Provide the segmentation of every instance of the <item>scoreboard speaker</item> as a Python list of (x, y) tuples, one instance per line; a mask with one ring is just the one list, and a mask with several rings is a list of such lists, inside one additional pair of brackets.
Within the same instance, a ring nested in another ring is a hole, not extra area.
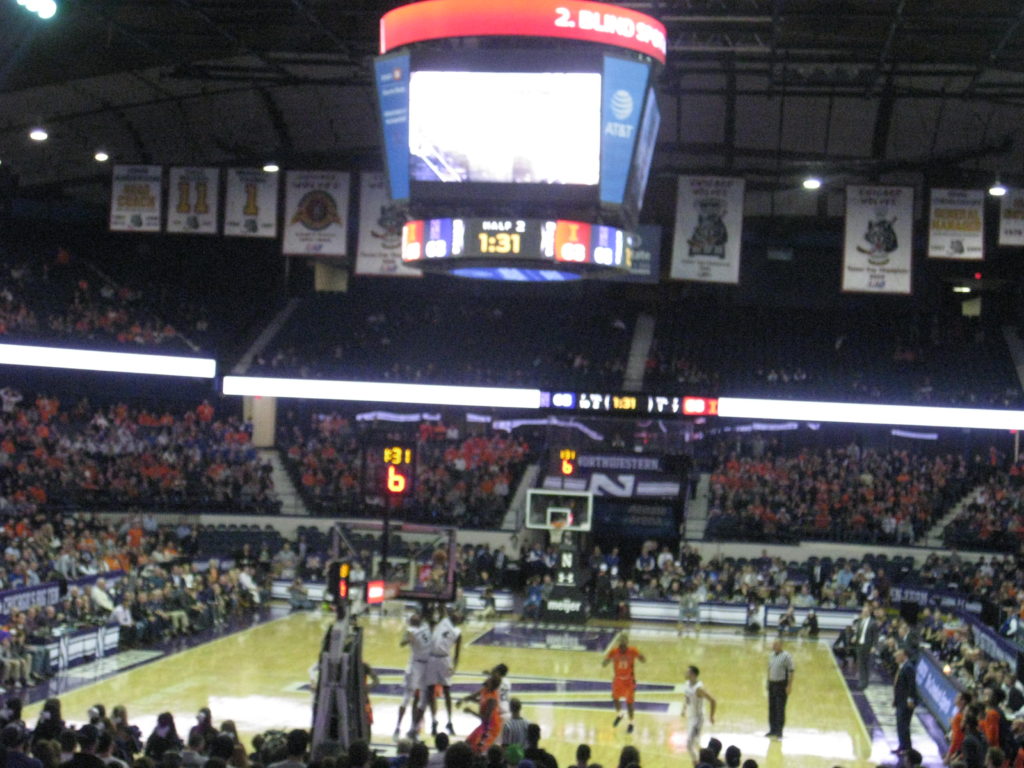
[(912, 601), (900, 601), (899, 614), (902, 619), (912, 626), (917, 624), (920, 609), (920, 605), (916, 602)]

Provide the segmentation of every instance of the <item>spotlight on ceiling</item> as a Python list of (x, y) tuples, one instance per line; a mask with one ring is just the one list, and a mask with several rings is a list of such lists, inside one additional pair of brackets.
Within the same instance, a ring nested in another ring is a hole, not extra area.
[(110, 158), (109, 154), (102, 150), (98, 150), (94, 155), (95, 161), (102, 163), (107, 162)]
[(40, 127), (35, 127), (29, 133), (29, 138), (34, 141), (38, 142), (42, 142), (47, 140), (49, 136), (46, 130)]
[(275, 173), (279, 172), (280, 168), (276, 163), (268, 163), (263, 166), (262, 171), (269, 173)]
[(58, 7), (55, 0), (17, 0), (18, 5), (25, 7), (29, 11), (34, 13), (40, 18), (46, 20), (50, 19), (57, 13)]
[(1006, 187), (997, 179), (993, 184), (988, 191), (989, 195), (997, 197), (1001, 197), (1005, 195), (1008, 191)]
[(804, 179), (802, 183), (803, 188), (811, 191), (820, 189), (822, 185), (821, 179), (813, 176), (811, 176)]

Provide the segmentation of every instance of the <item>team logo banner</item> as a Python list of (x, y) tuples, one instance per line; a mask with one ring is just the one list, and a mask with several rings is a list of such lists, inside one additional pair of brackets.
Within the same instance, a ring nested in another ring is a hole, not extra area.
[(733, 284), (739, 283), (740, 251), (745, 183), (743, 179), (722, 177), (699, 177), (681, 176), (678, 181), (677, 205), (670, 277), (674, 279)]
[(1010, 189), (1001, 199), (1000, 215), (999, 246), (1024, 246), (1024, 189)]
[(224, 220), (224, 235), (233, 236), (271, 238), (276, 237), (279, 175), (256, 169), (227, 169), (227, 175)]
[(142, 166), (114, 165), (113, 170), (109, 227), (111, 231), (142, 232), (160, 232), (161, 224), (162, 167), (147, 165)]
[(332, 257), (343, 257), (347, 255), (348, 217), (350, 178), (348, 173), (329, 171), (292, 171), (287, 174), (285, 198), (285, 213), (282, 249), (284, 254)]
[(169, 179), (166, 228), (167, 233), (206, 234), (216, 234), (219, 218), (220, 173), (218, 169), (203, 167), (182, 167), (169, 169)]
[(984, 192), (977, 190), (945, 189), (932, 189), (931, 194), (928, 257), (935, 258), (980, 260), (984, 257), (983, 235), (984, 213)]
[(846, 191), (846, 211), (842, 287), (842, 291), (857, 292), (911, 294), (913, 187), (847, 186)]
[(401, 209), (389, 198), (383, 173), (365, 173), (361, 175), (359, 233), (356, 260), (356, 274), (384, 276), (418, 277), (422, 274), (419, 270), (407, 267), (401, 262), (402, 229), (405, 219)]

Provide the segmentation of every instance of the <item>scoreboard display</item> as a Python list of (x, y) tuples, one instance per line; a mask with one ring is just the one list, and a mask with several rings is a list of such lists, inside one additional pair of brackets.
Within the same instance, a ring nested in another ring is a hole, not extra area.
[(565, 220), (493, 218), (435, 218), (407, 222), (403, 228), (402, 259), (405, 264), (425, 269), (436, 267), (449, 271), (464, 266), (492, 265), (496, 262), (538, 268), (565, 268), (583, 270), (613, 269), (630, 270), (636, 236), (617, 227)]
[(382, 498), (396, 500), (412, 496), (414, 490), (416, 477), (416, 446), (412, 443), (392, 442), (372, 445), (364, 452), (364, 496), (371, 498)]
[(627, 416), (682, 416), (698, 417), (715, 416), (719, 413), (717, 398), (639, 393), (587, 392), (542, 392), (542, 407), (554, 410), (596, 414), (611, 414)]

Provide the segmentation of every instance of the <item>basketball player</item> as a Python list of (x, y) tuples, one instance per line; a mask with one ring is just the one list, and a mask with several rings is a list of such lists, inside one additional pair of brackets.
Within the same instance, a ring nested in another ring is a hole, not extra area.
[(717, 702), (706, 690), (702, 681), (698, 680), (699, 670), (696, 666), (690, 665), (687, 670), (687, 681), (683, 684), (684, 702), (682, 711), (684, 716), (688, 716), (688, 724), (687, 749), (696, 767), (698, 763), (698, 753), (700, 746), (700, 737), (703, 724), (703, 701), (708, 700), (710, 709), (709, 714), (709, 723), (714, 724)]
[(407, 707), (412, 704), (412, 719), (409, 737), (415, 739), (420, 725), (419, 719), (422, 715), (421, 703), (423, 699), (423, 679), (430, 650), (431, 633), (429, 627), (425, 625), (419, 611), (410, 616), (407, 630), (399, 645), (410, 646), (410, 656), (405, 676), (405, 690), (403, 699), (398, 711), (398, 718), (394, 733), (395, 739), (399, 736), (402, 721)]
[(478, 712), (469, 711), (481, 718), (481, 724), (467, 737), (466, 742), (477, 755), (484, 755), (495, 742), (502, 731), (502, 720), (499, 703), (500, 678), (493, 673), (485, 682), (482, 688), (467, 699), (479, 701), (480, 707)]
[(602, 663), (602, 668), (610, 663), (614, 664), (614, 675), (612, 685), (612, 694), (616, 715), (613, 723), (613, 727), (617, 726), (622, 720), (621, 707), (620, 701), (625, 700), (629, 719), (627, 733), (632, 733), (634, 729), (634, 705), (636, 684), (634, 667), (637, 660), (645, 662), (645, 657), (634, 647), (629, 645), (627, 633), (623, 632), (619, 637), (617, 647), (609, 651)]
[(456, 625), (461, 623), (461, 616), (452, 609), (448, 609), (445, 616), (436, 624), (432, 632), (429, 655), (427, 660), (423, 682), (432, 716), (432, 734), (437, 735), (436, 686), (442, 686), (448, 719), (447, 730), (450, 734), (454, 735), (450, 686), (454, 671), (458, 664), (461, 647), (461, 632)]

